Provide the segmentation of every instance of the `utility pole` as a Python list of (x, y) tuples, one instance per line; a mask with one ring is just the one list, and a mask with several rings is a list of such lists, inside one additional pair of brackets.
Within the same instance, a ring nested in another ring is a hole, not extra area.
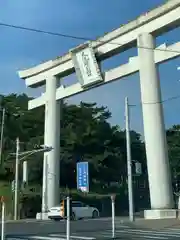
[(132, 166), (131, 149), (130, 131), (130, 125), (129, 112), (129, 108), (128, 97), (126, 97), (125, 100), (125, 116), (126, 134), (126, 140), (127, 158), (127, 164), (128, 182), (128, 187), (129, 205), (129, 217), (130, 221), (134, 221), (134, 212), (133, 195), (133, 187), (132, 170)]
[(15, 185), (14, 200), (14, 220), (17, 220), (18, 216), (18, 200), (19, 184), (19, 148), (20, 148), (19, 144), (20, 146), (19, 142), (19, 138), (17, 138), (16, 141), (16, 160), (15, 175)]
[(0, 165), (2, 162), (2, 155), (3, 141), (4, 130), (5, 116), (5, 108), (3, 108), (2, 111), (2, 117), (1, 126), (1, 130), (0, 145)]
[(48, 168), (47, 154), (46, 153), (43, 163), (43, 178), (42, 193), (42, 218), (44, 218), (44, 214), (47, 213), (48, 208), (47, 199), (48, 192), (47, 185)]

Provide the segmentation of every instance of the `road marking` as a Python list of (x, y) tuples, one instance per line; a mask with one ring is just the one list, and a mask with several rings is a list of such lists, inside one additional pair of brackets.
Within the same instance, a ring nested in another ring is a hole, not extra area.
[(19, 240), (28, 239), (28, 237), (23, 236), (21, 237), (7, 237), (4, 239), (9, 240)]
[[(133, 235), (130, 234), (132, 234), (136, 235), (136, 239), (137, 237), (139, 238), (143, 238), (147, 240), (148, 239), (156, 239), (163, 240), (167, 240), (170, 238), (166, 236), (167, 237), (162, 236), (150, 235), (145, 234), (147, 233), (142, 233), (138, 234), (137, 232), (133, 233), (129, 233), (129, 235), (128, 232), (122, 231), (118, 231), (122, 233), (127, 233), (128, 234), (123, 234), (121, 237), (123, 240), (123, 237), (128, 236), (133, 238)], [(106, 234), (105, 232), (101, 232), (101, 235), (98, 231), (97, 235), (105, 238), (110, 237), (108, 238), (112, 237), (112, 234)], [(116, 233), (118, 232), (115, 232), (115, 237), (117, 237), (117, 238), (121, 236)]]
[(180, 233), (180, 228), (166, 228), (166, 230), (173, 231), (179, 231)]
[(83, 221), (111, 221), (111, 218), (85, 218), (83, 219), (81, 220)]
[[(84, 240), (82, 239), (87, 240), (92, 240), (97, 239), (93, 237), (79, 236), (74, 235), (72, 236), (71, 234), (70, 238), (79, 239), (80, 239)], [(66, 238), (66, 235), (56, 234), (49, 234), (49, 236), (56, 237), (62, 237)]]
[[(29, 236), (18, 237), (20, 238), (16, 237), (14, 238), (10, 237), (10, 239), (8, 236), (7, 240), (16, 240), (29, 239), (44, 240), (64, 240), (66, 239), (66, 235), (54, 234), (48, 234), (48, 236), (41, 236), (37, 235)], [(70, 236), (70, 239), (88, 240), (94, 240), (97, 238), (91, 237), (81, 236), (77, 236), (73, 235), (75, 236)]]
[(154, 236), (146, 235), (142, 235), (144, 236), (139, 236), (137, 237), (148, 239), (166, 239), (166, 240), (170, 238), (166, 237)]
[(70, 238), (81, 239), (88, 240), (92, 240), (97, 239), (93, 237), (89, 237), (79, 236), (70, 236)]
[[(52, 240), (52, 237), (40, 236), (29, 236), (26, 238), (31, 239), (47, 240)], [(64, 240), (64, 238), (53, 238), (53, 240)]]
[[(148, 237), (151, 238), (168, 239), (169, 235), (168, 237), (165, 233), (164, 235), (158, 232), (139, 230), (131, 229), (130, 231), (128, 230), (129, 231), (123, 230), (118, 230), (115, 232), (119, 233), (123, 233), (127, 235), (134, 234), (139, 236), (137, 237), (141, 237), (141, 235), (145, 236), (145, 233), (147, 238)], [(151, 234), (149, 235), (146, 234)]]
[[(118, 226), (115, 231), (115, 234), (117, 238), (119, 237), (124, 238), (128, 237), (133, 238), (133, 237), (137, 239), (138, 238), (142, 240), (159, 240), (168, 240), (174, 238), (174, 240), (178, 238), (180, 238), (180, 228), (167, 228), (159, 230), (145, 229), (132, 228), (128, 226)], [(24, 235), (20, 237), (18, 236), (7, 238), (7, 240), (23, 240), (21, 239), (28, 240), (66, 240), (66, 234), (64, 233), (51, 233), (53, 234), (39, 235)], [(72, 233), (70, 237), (71, 240), (95, 240), (101, 237), (105, 239), (113, 237), (112, 236), (112, 229), (108, 229), (104, 231), (89, 232), (85, 234), (87, 236), (80, 235), (82, 236), (77, 236)]]
[[(130, 228), (130, 226), (126, 225), (119, 225), (118, 223), (118, 226), (116, 222), (115, 224), (115, 229), (122, 228)], [(117, 225), (117, 226), (116, 227), (116, 225)], [(111, 231), (112, 231), (112, 230), (111, 229)]]
[[(153, 235), (152, 234), (148, 235), (145, 231), (145, 233), (141, 232), (129, 232), (126, 230), (118, 230), (120, 231), (115, 231), (115, 236), (118, 238), (120, 235), (117, 233), (122, 233), (124, 234), (120, 237), (123, 237), (128, 236), (133, 237), (133, 233), (136, 237), (140, 238), (151, 239), (168, 240), (169, 238), (169, 236)], [(101, 237), (108, 238), (106, 237), (111, 238), (112, 236), (112, 231), (108, 230), (107, 230), (103, 232), (101, 231), (102, 232), (98, 232), (94, 233), (96, 234), (96, 240), (99, 236)]]
[(170, 236), (175, 237), (176, 236), (180, 236), (180, 232), (173, 233), (175, 232), (172, 233), (167, 231), (157, 231), (145, 230), (131, 229), (127, 231), (134, 232), (140, 233), (138, 232), (145, 233), (151, 233), (153, 235), (159, 235), (164, 236), (162, 235), (167, 236), (167, 235)]

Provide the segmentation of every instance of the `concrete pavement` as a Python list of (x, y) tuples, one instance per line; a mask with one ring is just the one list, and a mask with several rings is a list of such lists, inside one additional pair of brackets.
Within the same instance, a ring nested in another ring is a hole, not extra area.
[(159, 229), (175, 227), (180, 227), (180, 219), (166, 219), (152, 220), (148, 220), (141, 218), (136, 218), (134, 222), (130, 222), (128, 218), (124, 218), (118, 221), (122, 224), (127, 224), (132, 227), (137, 227), (151, 229)]

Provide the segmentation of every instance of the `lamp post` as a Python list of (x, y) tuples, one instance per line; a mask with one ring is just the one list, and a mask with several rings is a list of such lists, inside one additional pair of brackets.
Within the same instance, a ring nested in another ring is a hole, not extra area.
[(19, 186), (18, 185), (19, 181), (18, 183), (19, 169), (19, 138), (17, 138), (16, 141), (16, 162), (15, 166), (16, 164), (15, 171), (15, 185), (14, 200), (14, 220), (17, 220), (17, 216), (18, 208), (17, 203), (18, 205), (18, 190)]
[(129, 219), (132, 223), (134, 220), (134, 208), (133, 189), (133, 177), (132, 164), (134, 161), (135, 165), (135, 172), (137, 175), (141, 175), (142, 171), (142, 167), (141, 163), (136, 160), (132, 160), (131, 151), (131, 144), (130, 125), (130, 115), (128, 97), (126, 97), (125, 100), (125, 116), (126, 134), (126, 142), (127, 160), (127, 172), (128, 188), (129, 206)]
[(130, 129), (130, 123), (129, 112), (129, 108), (128, 97), (126, 97), (125, 100), (125, 116), (126, 134), (126, 141), (127, 159), (127, 166), (128, 184), (128, 188), (129, 206), (129, 218), (131, 222), (134, 221), (134, 211), (133, 194), (133, 183), (132, 166), (131, 149)]
[[(23, 161), (30, 156), (35, 154), (38, 153), (43, 152), (48, 152), (52, 150), (52, 147), (42, 146), (43, 145), (39, 146), (42, 148), (38, 149), (32, 150), (31, 151), (19, 152), (20, 149), (19, 144), (19, 138), (17, 138), (16, 141), (16, 153), (14, 154), (12, 154), (16, 156), (16, 160), (15, 177), (15, 183), (14, 200), (14, 220), (17, 220), (18, 212), (18, 199), (19, 181), (19, 163)], [(19, 158), (20, 157), (22, 158)]]

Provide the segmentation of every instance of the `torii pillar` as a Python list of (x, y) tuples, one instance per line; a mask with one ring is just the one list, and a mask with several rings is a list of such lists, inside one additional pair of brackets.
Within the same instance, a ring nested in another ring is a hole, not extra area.
[(152, 35), (148, 33), (143, 33), (137, 38), (138, 45), (139, 67), (141, 94), (143, 117), (144, 131), (145, 141), (148, 173), (150, 194), (151, 206), (151, 210), (145, 210), (145, 218), (153, 218), (157, 219), (159, 218), (168, 217), (168, 215), (171, 219), (173, 214), (175, 218), (176, 211), (172, 209), (174, 204), (173, 203), (172, 185), (171, 180), (169, 163), (168, 156), (166, 136), (162, 105), (161, 100), (161, 96), (160, 83), (158, 73), (154, 59), (154, 39)]
[(55, 77), (56, 76), (51, 76), (46, 79), (46, 91), (45, 114), (45, 123), (44, 140), (44, 144), (53, 148), (50, 152), (44, 153), (43, 170), (43, 176), (42, 199), (42, 213), (47, 213), (48, 209), (59, 204), (60, 193), (59, 189), (60, 173), (60, 101), (56, 101), (56, 89), (59, 84), (60, 80)]

